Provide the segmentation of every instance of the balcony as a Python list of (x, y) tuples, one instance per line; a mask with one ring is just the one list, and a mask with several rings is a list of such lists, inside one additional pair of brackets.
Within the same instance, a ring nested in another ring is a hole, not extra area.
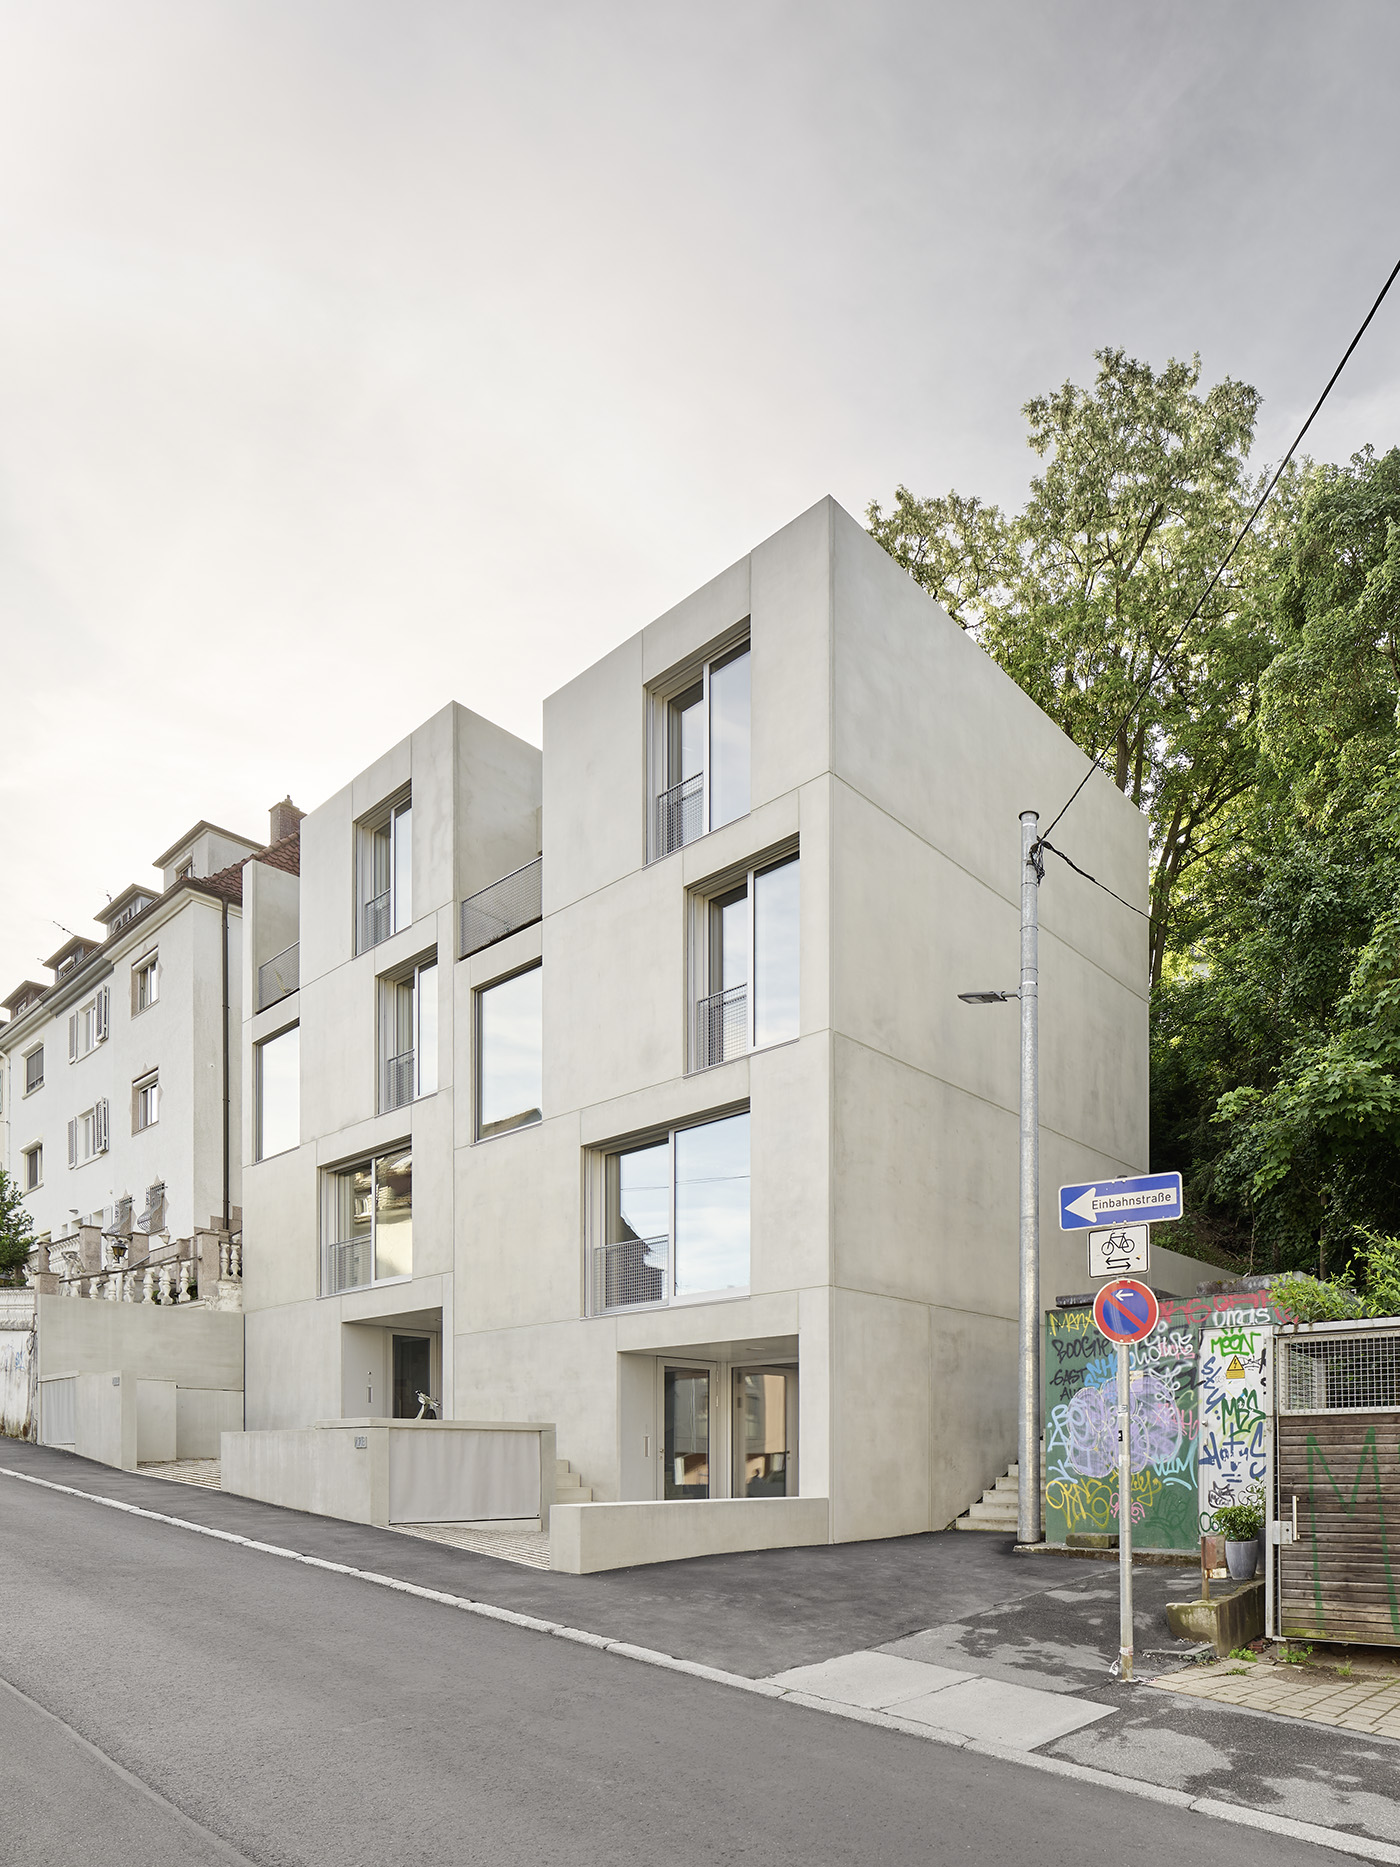
[(665, 1235), (649, 1239), (633, 1238), (593, 1247), (591, 1314), (597, 1316), (645, 1305), (658, 1305), (665, 1302), (669, 1239)]
[(371, 1238), (367, 1230), (363, 1236), (347, 1240), (328, 1242), (324, 1248), (323, 1295), (335, 1295), (350, 1290), (368, 1286), (372, 1280)]
[(740, 985), (701, 999), (697, 1002), (694, 1068), (703, 1069), (723, 1063), (746, 1053), (749, 1049), (748, 1026), (747, 985)]
[(416, 1083), (414, 1050), (410, 1049), (397, 1055), (383, 1060), (381, 1065), (380, 1112), (388, 1112), (406, 1105), (414, 1100)]
[(361, 940), (360, 951), (366, 951), (385, 941), (393, 930), (392, 903), (391, 890), (386, 890), (363, 904), (361, 911)]
[(285, 950), (259, 966), (257, 985), (257, 1009), (261, 1011), (299, 990), (299, 943), (294, 943)]
[(657, 858), (667, 855), (699, 838), (704, 833), (704, 780), (702, 774), (696, 774), (662, 792), (656, 800), (656, 818), (654, 828), (654, 853)]
[(542, 919), (542, 858), (538, 857), (461, 902), (460, 911), (460, 957), (464, 958)]

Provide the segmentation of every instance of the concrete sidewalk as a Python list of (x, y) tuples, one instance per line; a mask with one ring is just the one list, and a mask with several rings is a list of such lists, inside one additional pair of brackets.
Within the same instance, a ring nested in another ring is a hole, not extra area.
[(880, 1542), (718, 1557), (587, 1577), (541, 1572), (416, 1539), (97, 1466), (47, 1449), (3, 1441), (0, 1467), (327, 1561), (355, 1567), (755, 1681), (801, 1707), (898, 1720), (900, 1728), (955, 1742), (989, 1742), (1040, 1766), (1089, 1769), (1144, 1794), (1144, 1787), (1337, 1831), (1336, 1847), (1384, 1844), (1369, 1857), (1400, 1862), (1400, 1742), (1202, 1699), (1189, 1645), (1170, 1640), (1166, 1601), (1196, 1592), (1194, 1568), (1148, 1567), (1135, 1574), (1139, 1683), (1124, 1687), (1109, 1672), (1119, 1644), (1117, 1566), (1044, 1553), (1017, 1557), (1008, 1539), (940, 1534)]

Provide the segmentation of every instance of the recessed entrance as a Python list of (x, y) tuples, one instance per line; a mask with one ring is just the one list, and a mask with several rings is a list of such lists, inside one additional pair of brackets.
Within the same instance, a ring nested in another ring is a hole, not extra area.
[(703, 1499), (711, 1496), (711, 1372), (706, 1368), (666, 1367), (663, 1374), (663, 1496), (667, 1499)]
[(411, 1419), (418, 1417), (421, 1411), (424, 1417), (434, 1417), (434, 1409), (425, 1405), (422, 1396), (433, 1394), (431, 1373), (432, 1355), (432, 1342), (429, 1336), (410, 1336), (394, 1333), (392, 1341), (392, 1418)]
[[(726, 1362), (678, 1361), (658, 1357), (655, 1407), (657, 1466), (652, 1495), (669, 1500), (784, 1497), (798, 1495), (798, 1369), (792, 1364), (735, 1365)], [(644, 1459), (649, 1456), (650, 1431), (639, 1434)]]

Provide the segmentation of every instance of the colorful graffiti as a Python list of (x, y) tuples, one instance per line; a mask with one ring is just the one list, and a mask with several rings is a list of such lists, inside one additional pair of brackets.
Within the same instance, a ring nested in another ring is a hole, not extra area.
[[(1208, 1491), (1251, 1481), (1254, 1444), (1262, 1445), (1268, 1393), (1263, 1344), (1276, 1312), (1266, 1303), (1255, 1305), (1233, 1296), (1161, 1301), (1161, 1318), (1151, 1337), (1129, 1349), (1130, 1511), (1136, 1543), (1143, 1549), (1188, 1550), (1196, 1548)], [(1063, 1543), (1071, 1535), (1116, 1535), (1118, 1515), (1116, 1357), (1086, 1309), (1048, 1312), (1044, 1346), (1047, 1541)], [(1198, 1389), (1203, 1341), (1234, 1343), (1216, 1375), (1213, 1347), (1205, 1365), (1210, 1379)], [(1245, 1378), (1231, 1369), (1238, 1356)]]
[(1271, 1336), (1267, 1328), (1232, 1323), (1227, 1328), (1203, 1330), (1198, 1361), (1200, 1428), (1197, 1450), (1199, 1533), (1210, 1530), (1215, 1512), (1223, 1506), (1245, 1503), (1267, 1476), (1266, 1418), (1269, 1402)]

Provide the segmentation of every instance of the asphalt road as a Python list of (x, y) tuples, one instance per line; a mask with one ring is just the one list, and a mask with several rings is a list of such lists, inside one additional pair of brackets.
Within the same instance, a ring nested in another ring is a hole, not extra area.
[(1031, 1858), (1050, 1867), (1148, 1849), (1180, 1849), (1196, 1862), (1275, 1867), (1322, 1858), (1311, 1845), (1218, 1823), (1188, 1812), (822, 1715), (498, 1623), (0, 1477), (0, 1809), (0, 1859), (37, 1867), (145, 1867), (237, 1861), (367, 1867), (405, 1863), (730, 1863), (886, 1863)]

